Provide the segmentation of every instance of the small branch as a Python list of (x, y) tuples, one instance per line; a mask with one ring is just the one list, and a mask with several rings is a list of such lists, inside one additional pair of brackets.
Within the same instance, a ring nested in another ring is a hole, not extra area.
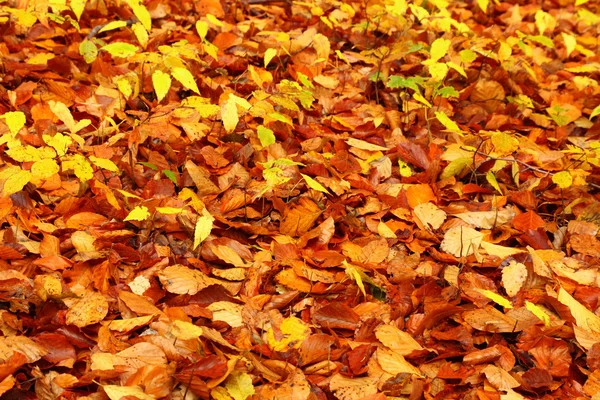
[[(494, 157), (490, 155), (480, 151), (476, 150), (472, 150), (461, 147), (461, 149), (467, 151), (472, 152), (477, 155), (481, 155), (493, 160), (511, 162), (515, 162), (533, 171), (537, 172), (551, 176), (555, 175), (556, 173), (544, 170), (533, 166), (527, 163), (517, 159), (513, 159), (500, 157)], [(600, 189), (600, 185), (588, 182), (585, 183), (596, 189)]]

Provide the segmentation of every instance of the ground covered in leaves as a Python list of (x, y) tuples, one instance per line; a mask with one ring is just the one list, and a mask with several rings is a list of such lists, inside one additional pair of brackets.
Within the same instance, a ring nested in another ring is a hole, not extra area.
[(596, 399), (600, 390), (600, 240), (600, 123), (599, 5), (594, 1), (472, 1), (420, 0), (196, 1), (120, 0), (10, 1), (0, 4), (0, 331), (0, 395), (7, 399), (291, 399)]

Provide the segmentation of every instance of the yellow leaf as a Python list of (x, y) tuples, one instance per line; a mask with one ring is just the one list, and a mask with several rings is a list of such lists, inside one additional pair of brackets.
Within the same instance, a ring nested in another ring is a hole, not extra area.
[(204, 17), (206, 17), (208, 21), (220, 27), (223, 27), (224, 25), (218, 18), (213, 15), (209, 13)]
[(299, 348), (303, 341), (311, 332), (310, 328), (301, 320), (291, 315), (283, 320), (279, 328), (281, 335), (276, 336), (273, 328), (269, 328), (267, 332), (267, 340), (268, 344), (273, 350), (282, 352), (290, 350), (290, 348)]
[(194, 240), (193, 251), (210, 235), (213, 225), (214, 218), (210, 214), (206, 209), (202, 210), (203, 215), (197, 219), (194, 235)]
[(104, 46), (100, 48), (106, 51), (114, 57), (127, 58), (135, 55), (138, 49), (137, 47), (129, 43), (123, 42), (115, 42)]
[(505, 308), (513, 308), (513, 307), (510, 301), (499, 295), (489, 290), (487, 290), (476, 288), (475, 290), (496, 303)]
[(451, 42), (450, 40), (442, 38), (437, 38), (432, 44), (430, 50), (430, 60), (428, 60), (431, 64), (435, 63), (441, 58), (445, 56), (448, 52)]
[(550, 319), (547, 313), (540, 307), (526, 300), (525, 304), (527, 309), (531, 312), (542, 321), (543, 321), (546, 327), (550, 327), (551, 326)]
[(83, 156), (78, 154), (68, 159), (63, 159), (62, 166), (63, 170), (68, 169), (72, 169), (77, 177), (83, 182), (92, 179), (93, 175), (93, 170), (91, 166)]
[(18, 168), (17, 167), (18, 171), (8, 177), (4, 182), (2, 193), (3, 196), (8, 196), (18, 192), (31, 180), (32, 176), (31, 172)]
[(461, 129), (459, 128), (457, 124), (453, 121), (443, 112), (435, 112), (435, 115), (438, 120), (446, 129), (448, 131), (460, 134), (462, 137), (463, 135)]
[(141, 23), (146, 30), (149, 31), (151, 30), (151, 16), (149, 12), (141, 0), (127, 0), (127, 4), (131, 7), (134, 14)]
[(205, 38), (208, 32), (209, 27), (207, 22), (199, 20), (198, 20), (195, 25), (197, 33), (203, 39)]
[(600, 114), (600, 105), (596, 106), (590, 115), (589, 119), (591, 120), (591, 119)]
[(142, 200), (142, 198), (136, 195), (130, 193), (126, 191), (119, 189), (116, 190), (121, 193), (124, 197), (129, 198), (134, 198), (140, 200)]
[(358, 268), (353, 265), (349, 264), (348, 264), (344, 259), (343, 264), (345, 268), (345, 272), (350, 278), (354, 280), (365, 297), (366, 293), (363, 281), (363, 276), (365, 276), (364, 272), (360, 271)]
[(108, 385), (101, 386), (110, 400), (120, 400), (124, 397), (131, 398), (136, 398), (139, 400), (155, 400), (155, 397), (150, 395), (146, 394), (140, 386), (130, 386)]
[(492, 171), (488, 171), (486, 175), (486, 179), (491, 186), (495, 189), (502, 195), (503, 193), (500, 187), (496, 178), (496, 177)]
[(131, 27), (138, 41), (144, 49), (147, 45), (149, 40), (148, 32), (145, 28), (140, 22), (136, 22)]
[(127, 22), (125, 21), (112, 21), (108, 23), (97, 32), (99, 33), (106, 32), (112, 30), (121, 28), (127, 26)]
[(111, 160), (103, 158), (99, 158), (94, 156), (89, 156), (90, 161), (97, 166), (112, 172), (119, 172), (119, 169)]
[(494, 147), (494, 151), (500, 156), (504, 156), (512, 153), (519, 148), (519, 143), (518, 139), (505, 132), (494, 132), (491, 136), (491, 141)]
[(70, 5), (71, 9), (76, 17), (77, 20), (79, 20), (85, 8), (85, 6), (87, 2), (87, 0), (70, 0)]
[(453, 69), (459, 73), (461, 75), (466, 78), (467, 78), (466, 72), (464, 71), (463, 67), (451, 61), (446, 63), (448, 67), (452, 68)]
[(269, 48), (265, 51), (264, 58), (264, 67), (266, 68), (271, 61), (277, 54), (277, 50), (273, 48)]
[(184, 214), (187, 212), (186, 210), (181, 208), (167, 207), (157, 207), (156, 210), (162, 214), (167, 215), (180, 214)]
[(45, 143), (54, 148), (60, 158), (66, 154), (68, 148), (73, 142), (71, 138), (60, 133), (56, 133), (54, 136), (44, 135), (42, 136)]
[(15, 160), (21, 162), (26, 162), (39, 161), (45, 159), (54, 158), (56, 154), (53, 148), (49, 147), (42, 147), (38, 148), (28, 145), (24, 146), (20, 146), (13, 147), (5, 151), (5, 153)]
[(231, 397), (235, 400), (245, 400), (249, 397), (253, 395), (255, 391), (252, 381), (252, 377), (248, 373), (244, 372), (235, 372), (228, 376), (225, 382), (225, 387)]
[(197, 339), (201, 336), (203, 332), (201, 327), (188, 322), (183, 321), (179, 320), (175, 320), (170, 327), (169, 332), (170, 334), (178, 339), (185, 340)]
[(567, 53), (567, 57), (575, 50), (577, 43), (576, 37), (567, 33), (563, 32), (562, 33), (562, 38), (564, 42), (566, 51)]
[(32, 166), (31, 170), (32, 178), (37, 179), (46, 179), (59, 172), (60, 168), (56, 161), (53, 159), (46, 159), (35, 162)]
[(7, 112), (1, 116), (4, 118), (7, 125), (13, 138), (16, 137), (17, 133), (23, 128), (26, 122), (26, 118), (24, 113), (20, 111), (14, 112)]
[(545, 31), (547, 30), (553, 31), (556, 25), (556, 19), (550, 14), (539, 9), (535, 14), (534, 19), (535, 17), (535, 23), (540, 35), (544, 35)]
[(397, 237), (394, 231), (391, 229), (389, 227), (385, 222), (381, 221), (380, 221), (377, 227), (378, 233), (381, 237), (388, 239), (396, 239)]
[(150, 214), (147, 207), (145, 206), (136, 206), (128, 215), (124, 220), (125, 221), (143, 221), (147, 219), (150, 215)]
[(221, 109), (221, 117), (224, 127), (227, 132), (233, 132), (237, 126), (239, 119), (236, 102), (230, 98), (226, 102), (222, 104)]
[(65, 123), (72, 133), (75, 126), (75, 122), (71, 113), (67, 106), (64, 103), (51, 100), (48, 103), (52, 112), (61, 120)]
[(444, 63), (434, 63), (430, 65), (429, 66), (429, 72), (434, 82), (439, 82), (444, 80), (447, 74), (449, 69), (447, 65)]
[(440, 179), (446, 179), (458, 175), (466, 168), (473, 164), (473, 157), (461, 157), (451, 161), (444, 169), (441, 175), (440, 174)]
[(487, 9), (489, 5), (489, 0), (477, 0), (477, 3), (482, 11), (487, 12)]
[(171, 85), (171, 79), (169, 75), (157, 69), (152, 75), (152, 81), (154, 89), (155, 90), (158, 102), (160, 102), (165, 97), (169, 90)]
[(306, 174), (301, 174), (301, 175), (304, 179), (309, 187), (312, 189), (328, 194), (330, 194), (330, 192), (317, 181), (309, 176), (305, 175)]
[(413, 98), (423, 104), (429, 108), (432, 107), (432, 104), (419, 93), (418, 92), (414, 92), (416, 93), (413, 93)]
[(569, 171), (562, 171), (557, 173), (552, 176), (552, 181), (560, 187), (558, 188), (564, 189), (570, 187), (573, 183), (573, 178)]
[(192, 91), (198, 94), (200, 94), (199, 90), (193, 76), (189, 70), (185, 68), (176, 67), (171, 70), (171, 75), (178, 81), (187, 89)]
[(80, 328), (100, 322), (106, 317), (109, 307), (108, 302), (102, 294), (95, 292), (89, 292), (70, 307), (66, 314), (66, 323), (70, 325), (74, 325)]

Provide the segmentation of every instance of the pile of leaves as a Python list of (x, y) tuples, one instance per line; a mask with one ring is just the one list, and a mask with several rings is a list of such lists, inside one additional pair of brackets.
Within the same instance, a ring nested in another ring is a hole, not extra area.
[(0, 2), (0, 149), (0, 395), (7, 399), (343, 399), (590, 399), (600, 390), (600, 240), (600, 122), (599, 4), (588, 0), (520, 1), (375, 0), (365, 1), (102, 0), (14, 1)]

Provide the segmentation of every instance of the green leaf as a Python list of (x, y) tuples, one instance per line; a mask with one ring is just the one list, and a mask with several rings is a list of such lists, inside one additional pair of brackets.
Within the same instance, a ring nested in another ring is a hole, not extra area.
[(397, 88), (409, 88), (415, 91), (419, 91), (419, 86), (423, 86), (427, 79), (428, 78), (415, 76), (415, 77), (406, 78), (400, 75), (393, 75), (388, 78), (387, 87), (394, 89)]
[(563, 189), (567, 188), (571, 186), (573, 182), (573, 178), (569, 171), (562, 171), (557, 173), (552, 176), (552, 181), (556, 184), (562, 189)]
[(274, 134), (272, 130), (263, 126), (264, 125), (259, 125), (257, 129), (257, 134), (262, 146), (265, 147), (275, 143), (276, 139)]
[(80, 43), (79, 50), (80, 55), (83, 57), (85, 62), (89, 64), (93, 62), (97, 57), (98, 53), (98, 49), (96, 45), (92, 41), (85, 39)]
[(192, 91), (198, 94), (200, 94), (199, 90), (191, 72), (185, 68), (180, 68), (178, 67), (171, 70), (171, 75), (178, 81), (187, 89)]
[(137, 163), (145, 166), (153, 170), (158, 171), (158, 167), (155, 165), (151, 163), (147, 162), (139, 162)]
[(469, 63), (473, 62), (477, 57), (477, 55), (474, 51), (469, 49), (466, 49), (459, 52), (461, 62), (466, 64)]
[(457, 97), (459, 97), (460, 94), (454, 87), (448, 86), (443, 87), (443, 88), (436, 90), (436, 94), (444, 98)]
[(16, 111), (12, 112), (7, 112), (2, 115), (8, 127), (13, 138), (17, 135), (19, 131), (23, 128), (26, 122), (26, 118), (24, 113), (20, 111)]
[(103, 46), (101, 49), (106, 51), (114, 57), (127, 58), (135, 55), (138, 49), (137, 47), (131, 44), (123, 42), (116, 42)]
[(461, 130), (456, 123), (449, 118), (444, 112), (435, 112), (435, 115), (438, 120), (446, 129), (448, 131), (460, 134), (462, 136), (463, 134)]
[(554, 44), (552, 40), (546, 36), (541, 35), (537, 35), (535, 36), (528, 36), (528, 39), (541, 44), (545, 46), (550, 48), (554, 48)]
[(171, 86), (171, 79), (169, 75), (165, 73), (158, 69), (153, 72), (152, 77), (152, 81), (154, 89), (155, 90), (158, 102), (161, 102), (162, 100), (167, 94)]
[(330, 192), (317, 181), (311, 177), (307, 175), (303, 174), (300, 175), (303, 177), (307, 184), (310, 188), (318, 191), (323, 193), (330, 194)]
[(125, 221), (143, 221), (147, 219), (150, 215), (150, 214), (147, 207), (145, 206), (136, 206), (128, 215), (124, 220)]
[(166, 177), (172, 181), (175, 185), (178, 185), (177, 178), (176, 174), (173, 171), (165, 169), (166, 170), (162, 170), (162, 171)]

